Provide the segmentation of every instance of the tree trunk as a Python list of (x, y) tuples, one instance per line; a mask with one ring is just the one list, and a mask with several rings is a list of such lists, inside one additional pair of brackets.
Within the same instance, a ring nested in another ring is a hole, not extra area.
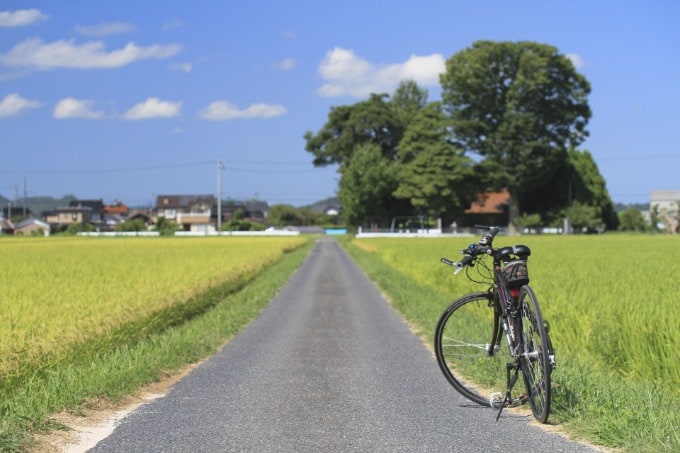
[(509, 222), (508, 227), (509, 231), (509, 235), (514, 236), (519, 235), (520, 233), (518, 222), (520, 215), (520, 211), (519, 196), (513, 196), (512, 192), (510, 193), (509, 210)]

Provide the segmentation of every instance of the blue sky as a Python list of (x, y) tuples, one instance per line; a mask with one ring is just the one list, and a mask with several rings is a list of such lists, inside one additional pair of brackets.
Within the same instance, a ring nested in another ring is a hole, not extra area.
[(339, 2), (276, 0), (175, 2), (155, 1), (1, 1), (0, 10), (0, 194), (10, 199), (26, 190), (29, 196), (73, 194), (81, 198), (102, 198), (108, 203), (118, 199), (132, 206), (152, 205), (159, 194), (217, 194), (219, 159), (225, 166), (219, 173), (223, 198), (258, 198), (272, 204), (305, 205), (335, 195), (338, 177), (334, 168), (313, 168), (311, 155), (304, 150), (303, 134), (323, 127), (331, 107), (359, 102), (373, 92), (392, 92), (402, 78), (415, 79), (434, 102), (440, 98), (438, 78), (446, 59), (478, 40), (530, 40), (553, 45), (570, 58), (592, 84), (590, 136), (581, 148), (591, 151), (615, 203), (647, 202), (652, 189), (680, 189), (678, 130), (680, 126), (680, 3), (672, 0), (619, 1), (406, 1), (346, 0)]

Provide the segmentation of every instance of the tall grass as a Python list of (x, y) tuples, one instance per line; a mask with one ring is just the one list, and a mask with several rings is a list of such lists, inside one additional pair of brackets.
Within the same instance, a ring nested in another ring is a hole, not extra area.
[(90, 238), (18, 238), (0, 240), (4, 264), (0, 277), (0, 393), (11, 391), (14, 384), (39, 369), (45, 369), (64, 359), (71, 361), (114, 347), (118, 344), (162, 330), (200, 312), (213, 303), (219, 295), (210, 295), (211, 288), (219, 288), (221, 293), (236, 290), (266, 267), (279, 260), (285, 252), (304, 243), (305, 238), (197, 238), (193, 239), (161, 238), (94, 239)]
[[(574, 434), (602, 444), (639, 451), (680, 450), (680, 336), (680, 300), (676, 297), (680, 290), (676, 260), (680, 250), (680, 239), (667, 237), (606, 235), (602, 236), (526, 236), (517, 238), (497, 237), (496, 246), (523, 243), (530, 246), (529, 273), (545, 318), (551, 322), (551, 336), (557, 351), (558, 367), (553, 376), (555, 395), (553, 420), (561, 423)], [(453, 278), (450, 268), (438, 263), (440, 256), (458, 259), (460, 250), (477, 238), (451, 238), (447, 239), (355, 239), (349, 249), (359, 262), (381, 277), (374, 277), (390, 296), (400, 300), (399, 310), (423, 331), (428, 341), (432, 340), (434, 324), (448, 301), (479, 287), (469, 282), (462, 273)], [(421, 287), (421, 301), (413, 294)]]
[[(142, 385), (155, 381), (187, 364), (192, 363), (212, 353), (246, 325), (263, 309), (302, 261), (311, 247), (311, 241), (303, 239), (292, 243), (285, 241), (263, 241), (270, 249), (287, 249), (287, 253), (263, 268), (260, 273), (236, 290), (229, 282), (213, 287), (204, 294), (194, 294), (190, 297), (196, 301), (203, 300), (211, 303), (200, 313), (193, 313), (181, 321), (141, 336), (118, 338), (116, 346), (99, 351), (81, 351), (80, 360), (63, 360), (52, 365), (47, 373), (37, 372), (17, 384), (10, 393), (0, 398), (0, 451), (23, 451), (31, 442), (31, 433), (60, 428), (48, 418), (53, 413), (64, 410), (77, 411), (89, 401), (106, 400), (116, 401), (126, 395), (133, 393)], [(229, 241), (225, 244), (209, 241), (205, 244), (228, 252)], [(183, 239), (178, 242), (159, 242), (165, 247), (184, 246)], [(196, 244), (195, 252), (200, 254), (204, 248)], [(213, 262), (206, 261), (207, 266), (217, 265)], [(257, 259), (253, 254), (248, 260)], [(299, 246), (291, 251), (293, 245)]]

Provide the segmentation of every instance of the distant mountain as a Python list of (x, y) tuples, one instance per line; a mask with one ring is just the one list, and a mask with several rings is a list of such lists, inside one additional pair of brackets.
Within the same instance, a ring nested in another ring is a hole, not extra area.
[(329, 197), (329, 198), (322, 200), (316, 202), (310, 205), (302, 206), (302, 208), (306, 208), (312, 211), (325, 211), (329, 207), (333, 206), (334, 207), (339, 207), (340, 205), (339, 199), (336, 197)]
[(639, 211), (647, 211), (651, 208), (650, 207), (649, 203), (634, 203), (628, 204), (618, 203), (614, 203), (614, 209), (617, 213), (618, 212), (625, 210), (629, 208), (634, 208), (638, 210)]

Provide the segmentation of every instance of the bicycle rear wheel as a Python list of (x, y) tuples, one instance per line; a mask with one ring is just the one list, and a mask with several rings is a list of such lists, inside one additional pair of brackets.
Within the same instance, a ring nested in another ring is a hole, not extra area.
[(499, 318), (494, 308), (493, 297), (490, 292), (480, 292), (466, 295), (453, 302), (445, 311), (440, 318), (435, 331), (435, 354), (441, 370), (451, 385), (466, 398), (480, 405), (499, 407), (505, 394), (505, 386), (506, 364), (509, 358), (507, 351), (500, 355), (498, 336), (502, 329), (499, 325)]
[(551, 402), (551, 381), (550, 377), (552, 371), (550, 342), (535, 293), (530, 286), (526, 285), (521, 288), (518, 301), (518, 307), (520, 311), (522, 328), (522, 353), (520, 357), (521, 368), (529, 403), (535, 418), (542, 423), (546, 423), (549, 415)]

